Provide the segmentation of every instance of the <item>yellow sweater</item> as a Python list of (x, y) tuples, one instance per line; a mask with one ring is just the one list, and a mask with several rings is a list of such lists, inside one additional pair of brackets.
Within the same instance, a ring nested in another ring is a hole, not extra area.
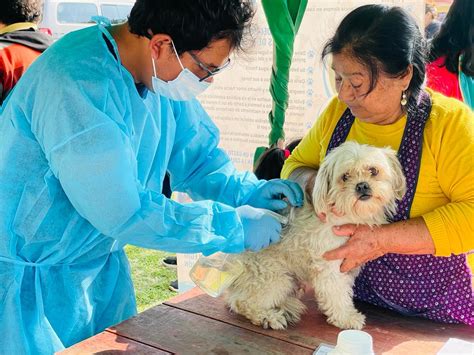
[[(440, 94), (429, 91), (432, 98), (432, 110), (424, 130), (421, 164), (417, 187), (410, 213), (411, 217), (422, 216), (434, 241), (437, 256), (446, 256), (474, 251), (474, 113), (458, 100), (445, 97)], [(324, 157), (335, 126), (347, 106), (335, 97), (330, 103), (298, 146), (286, 161), (282, 171), (282, 178), (287, 178), (296, 168), (304, 166), (318, 168)], [(356, 118), (347, 138), (349, 140), (381, 147), (388, 146), (395, 150), (399, 149), (407, 118), (405, 116), (393, 124), (384, 126), (364, 123)], [(468, 257), (470, 266), (474, 271), (474, 253)]]

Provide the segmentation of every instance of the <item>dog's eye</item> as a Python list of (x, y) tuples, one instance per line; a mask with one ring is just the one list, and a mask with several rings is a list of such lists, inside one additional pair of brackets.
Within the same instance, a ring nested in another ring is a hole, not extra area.
[(345, 173), (342, 177), (342, 181), (345, 182), (349, 179), (350, 175), (347, 173)]
[(377, 176), (378, 174), (378, 169), (374, 168), (376, 167), (373, 167), (369, 168), (369, 170), (371, 174), (371, 176)]

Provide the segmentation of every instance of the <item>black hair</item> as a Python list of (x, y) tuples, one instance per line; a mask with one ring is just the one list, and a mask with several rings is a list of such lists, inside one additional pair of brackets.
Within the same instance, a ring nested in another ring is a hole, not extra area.
[(370, 87), (367, 95), (373, 90), (377, 82), (380, 71), (392, 77), (400, 77), (406, 74), (410, 63), (413, 67), (413, 75), (407, 91), (408, 102), (407, 106), (408, 110), (415, 108), (417, 103), (417, 99), (423, 85), (425, 77), (426, 51), (426, 43), (413, 17), (402, 8), (382, 5), (366, 5), (357, 8), (348, 14), (339, 25), (334, 36), (325, 44), (322, 54), (323, 61), (328, 54), (339, 54), (345, 51), (368, 69), (370, 77)]
[(192, 50), (201, 50), (209, 45), (213, 41), (221, 39), (227, 39), (233, 49), (242, 49), (244, 36), (249, 30), (251, 20), (254, 14), (251, 0), (137, 0), (131, 11), (128, 21), (130, 31), (137, 35), (150, 38), (149, 30), (154, 34), (162, 33), (168, 35), (172, 38), (178, 54)]
[(0, 15), (0, 23), (8, 25), (20, 22), (32, 22), (36, 23), (40, 21), (42, 14), (43, 0), (2, 0)]
[(285, 161), (289, 155), (299, 143), (302, 139), (296, 139), (288, 144), (284, 149), (273, 146), (267, 149), (260, 157), (257, 161), (255, 165), (254, 172), (258, 179), (262, 179), (269, 180), (279, 178)]
[(461, 64), (461, 70), (467, 75), (474, 77), (474, 0), (454, 0), (447, 14), (439, 32), (433, 39), (431, 43), (430, 54), (430, 60), (433, 61), (442, 56), (447, 56), (444, 64), (447, 70), (453, 73), (458, 73), (459, 67), (459, 55), (464, 54), (463, 60)]

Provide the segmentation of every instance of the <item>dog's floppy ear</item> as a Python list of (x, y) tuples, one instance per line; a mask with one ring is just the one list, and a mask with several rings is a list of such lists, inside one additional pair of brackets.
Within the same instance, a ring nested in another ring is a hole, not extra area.
[(328, 213), (329, 207), (329, 194), (333, 177), (333, 171), (330, 154), (322, 163), (314, 180), (314, 184), (312, 198), (313, 206), (316, 213)]
[(402, 167), (399, 161), (395, 151), (389, 148), (385, 148), (384, 152), (387, 157), (389, 163), (393, 173), (392, 176), (392, 184), (396, 199), (401, 201), (406, 192), (406, 182)]
[(313, 191), (317, 172), (316, 170), (314, 174), (313, 174), (307, 179), (306, 184), (304, 190), (305, 198), (307, 203), (311, 205), (313, 205)]

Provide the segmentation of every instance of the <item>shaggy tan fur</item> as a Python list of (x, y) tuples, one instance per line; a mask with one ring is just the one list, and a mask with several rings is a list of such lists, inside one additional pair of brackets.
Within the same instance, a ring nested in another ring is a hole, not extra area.
[[(233, 259), (235, 270), (244, 270), (227, 290), (226, 300), (231, 310), (248, 318), (253, 324), (274, 329), (285, 329), (289, 324), (298, 322), (306, 306), (299, 300), (301, 283), (308, 283), (313, 286), (316, 300), (320, 309), (327, 317), (328, 322), (340, 328), (361, 329), (365, 323), (365, 316), (356, 310), (353, 303), (353, 285), (360, 268), (347, 273), (340, 273), (340, 265), (343, 260), (327, 261), (322, 258), (323, 254), (344, 244), (348, 238), (334, 236), (331, 227), (348, 223), (364, 224), (376, 226), (387, 222), (387, 216), (393, 215), (396, 210), (396, 200), (400, 200), (405, 192), (405, 180), (394, 150), (347, 142), (331, 152), (321, 165), (313, 186), (311, 199), (312, 203), (306, 203), (304, 207), (292, 210), (290, 214), (290, 224), (283, 229), (282, 238), (280, 242), (256, 253), (247, 252)], [(321, 222), (317, 215), (324, 212), (327, 216), (327, 223)], [(337, 216), (330, 211), (338, 211)]]

